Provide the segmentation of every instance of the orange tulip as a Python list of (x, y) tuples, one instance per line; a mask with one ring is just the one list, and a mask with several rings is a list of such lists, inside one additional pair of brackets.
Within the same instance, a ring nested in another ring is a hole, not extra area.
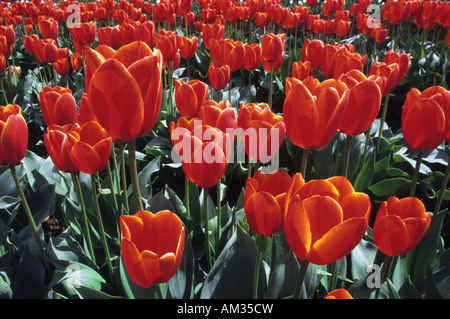
[(312, 180), (305, 184), (299, 172), (292, 178), (290, 189), (286, 192), (285, 215), (283, 230), (288, 244), (299, 259), (308, 261), (317, 265), (323, 265), (331, 263), (344, 257), (352, 251), (363, 237), (367, 229), (371, 206), (370, 199), (367, 194), (354, 191), (353, 187), (347, 179), (341, 176), (337, 176), (324, 180)]
[(0, 106), (0, 166), (7, 165), (16, 165), (23, 159), (26, 153), (28, 145), (28, 128), (24, 118), (23, 117), (21, 108), (15, 104), (9, 104), (6, 106)]
[(385, 56), (383, 60), (383, 62), (389, 65), (395, 63), (397, 63), (399, 67), (399, 73), (396, 85), (399, 85), (402, 80), (408, 71), (410, 66), (410, 61), (412, 54), (410, 53), (399, 53), (392, 51), (388, 51)]
[(300, 80), (301, 81), (305, 79), (306, 77), (311, 75), (311, 62), (307, 60), (308, 61), (303, 62), (299, 61), (297, 62), (293, 62), (292, 69), (292, 76)]
[(205, 83), (197, 79), (192, 80), (186, 83), (175, 78), (175, 102), (177, 109), (182, 116), (189, 118), (197, 116), (200, 108), (203, 103), (207, 98), (208, 90), (208, 85)]
[(320, 68), (322, 61), (323, 52), (325, 45), (321, 40), (314, 39), (314, 40), (305, 39), (305, 41), (302, 48), (302, 60), (303, 62), (308, 61), (310, 61), (312, 70), (316, 70)]
[(256, 69), (260, 66), (262, 59), (262, 49), (260, 45), (255, 43), (250, 44), (246, 43), (244, 45), (245, 51), (245, 55), (243, 63), (243, 66), (246, 70), (251, 71)]
[(139, 285), (146, 288), (157, 284), (167, 282), (177, 271), (180, 265), (183, 254), (185, 238), (185, 229), (180, 219), (173, 213), (167, 210), (161, 211), (154, 214), (148, 211), (142, 210), (133, 215), (126, 215), (120, 216), (120, 225), (122, 236), (120, 248), (127, 271), (133, 281)]
[(38, 22), (38, 27), (41, 34), (44, 39), (47, 38), (51, 38), (55, 40), (57, 40), (58, 36), (58, 22), (53, 19), (52, 17), (44, 19), (39, 19)]
[(255, 14), (256, 22), (257, 26), (267, 28), (268, 24), (268, 14), (265, 12), (256, 12)]
[(234, 141), (235, 133), (237, 125), (237, 120), (235, 111), (229, 100), (223, 100), (218, 103), (211, 99), (204, 101), (199, 110), (198, 116), (202, 123), (218, 129), (225, 133), (229, 133), (230, 141)]
[[(87, 52), (86, 86), (89, 102), (99, 123), (110, 133), (114, 142), (122, 141), (131, 141), (140, 136), (148, 134), (155, 124), (159, 114), (162, 97), (162, 57), (159, 50), (152, 51), (144, 42), (136, 41), (120, 48), (117, 52), (113, 52), (112, 58), (106, 60), (103, 56), (88, 47)], [(128, 105), (125, 111), (123, 105)]]
[(205, 124), (198, 118), (193, 118), (189, 120), (181, 116), (176, 123), (171, 122), (170, 129), (173, 146), (174, 156), (179, 156), (185, 176), (192, 182), (203, 188), (208, 188), (216, 185), (225, 172), (227, 167), (230, 154), (231, 142), (228, 134), (220, 130)]
[(390, 196), (386, 201), (382, 203), (377, 213), (373, 229), (373, 235), (374, 241), (379, 250), (389, 256), (397, 256), (406, 253), (416, 246), (421, 240), (427, 231), (431, 221), (431, 214), (427, 212), (423, 204), (418, 198), (410, 197), (399, 199), (394, 196)]
[[(278, 65), (284, 58), (284, 46), (285, 34), (280, 34), (276, 35), (272, 33), (267, 33), (262, 36), (261, 40), (262, 56), (263, 60), (269, 64)], [(273, 71), (276, 71), (275, 67)]]
[(371, 75), (386, 76), (386, 84), (382, 92), (382, 96), (389, 95), (392, 90), (399, 82), (400, 69), (398, 63), (388, 64), (384, 63), (386, 62), (381, 62), (375, 61), (369, 71), (369, 76)]
[(339, 37), (345, 37), (348, 33), (350, 29), (351, 23), (350, 21), (340, 20), (337, 21), (336, 30), (336, 35)]
[(81, 70), (83, 67), (84, 62), (83, 59), (82, 55), (75, 51), (74, 53), (70, 55), (70, 62), (74, 70)]
[(153, 21), (148, 20), (142, 23), (137, 21), (130, 20), (120, 26), (120, 33), (121, 43), (124, 45), (137, 41), (141, 41), (146, 43), (149, 47), (153, 47), (155, 45), (156, 37), (156, 31), (155, 26)]
[(242, 140), (243, 140), (246, 152), (251, 160), (257, 160), (263, 163), (269, 162), (277, 153), (283, 142), (285, 136), (286, 130), (283, 117), (272, 112), (268, 104), (264, 103), (250, 103), (245, 105), (241, 103), (240, 106), (237, 121), (237, 126), (242, 131), (239, 135)]
[(121, 46), (122, 42), (121, 30), (120, 30), (119, 26), (114, 26), (116, 27), (107, 27), (99, 28), (98, 31), (98, 40), (100, 45), (102, 45), (103, 44), (113, 48), (113, 49), (117, 49)]
[(284, 170), (278, 170), (273, 173), (266, 175), (260, 170), (255, 173), (253, 177), (247, 179), (245, 186), (244, 208), (247, 221), (252, 230), (261, 235), (266, 236), (271, 236), (282, 229), (283, 223), (283, 217), (285, 194), (289, 186), (291, 178)]
[(156, 40), (156, 48), (160, 50), (163, 58), (163, 62), (173, 61), (179, 49), (180, 45), (181, 37), (175, 32), (171, 31), (167, 31), (163, 29), (160, 29), (157, 35)]
[(58, 74), (62, 76), (68, 74), (70, 69), (69, 63), (69, 59), (67, 58), (58, 58), (54, 63), (53, 61), (53, 66), (55, 70)]
[(374, 27), (376, 28), (373, 28), (370, 34), (374, 39), (375, 41), (379, 43), (384, 42), (388, 34), (388, 32), (389, 30), (385, 28), (380, 28)]
[(211, 24), (205, 24), (202, 29), (202, 38), (205, 48), (210, 49), (210, 40), (213, 39), (217, 39), (219, 40), (224, 38), (225, 32), (225, 27), (226, 26), (215, 23)]
[(353, 299), (353, 297), (351, 295), (346, 289), (342, 288), (339, 288), (332, 291), (325, 296), (324, 299)]
[(57, 125), (71, 124), (74, 122), (77, 106), (74, 98), (70, 89), (58, 86), (53, 88), (47, 86), (39, 93), (39, 97), (42, 113), (45, 121), (48, 126), (56, 124)]
[(376, 81), (372, 79), (365, 79), (350, 88), (350, 95), (347, 106), (340, 124), (340, 130), (349, 136), (352, 135), (358, 135), (363, 133), (370, 127), (377, 116), (381, 105), (381, 100), (382, 96), (380, 88)]
[(55, 167), (64, 172), (71, 173), (75, 173), (80, 170), (73, 164), (70, 155), (72, 148), (79, 139), (80, 128), (78, 125), (68, 124), (62, 126), (56, 125), (52, 125), (48, 126), (46, 135), (44, 133), (44, 142), (48, 153)]
[(196, 37), (188, 38), (190, 37), (183, 36), (180, 40), (180, 53), (183, 58), (188, 59), (192, 58), (195, 54), (197, 49), (198, 43), (198, 38)]
[(245, 50), (244, 45), (241, 41), (233, 41), (232, 39), (228, 39), (223, 41), (223, 59), (224, 57), (223, 63), (224, 63), (230, 66), (230, 71), (237, 71), (242, 65), (244, 61), (245, 54)]
[(105, 168), (111, 153), (112, 141), (111, 137), (105, 129), (101, 127), (99, 123), (95, 121), (90, 121), (81, 126), (80, 128), (78, 136), (73, 135), (77, 140), (72, 147), (70, 153), (70, 158), (72, 162), (78, 170), (86, 174), (94, 174)]
[(225, 88), (229, 81), (230, 75), (230, 67), (227, 65), (217, 65), (212, 62), (211, 62), (208, 69), (208, 78), (210, 83), (213, 88), (217, 90), (221, 90)]
[(403, 135), (408, 145), (414, 150), (423, 152), (431, 150), (437, 147), (443, 141), (446, 136), (450, 126), (450, 92), (439, 86), (433, 86), (421, 92), (415, 88), (411, 89), (407, 94), (403, 109), (401, 122)]
[(84, 45), (92, 43), (95, 41), (97, 28), (94, 20), (90, 22), (85, 22), (70, 26), (68, 28), (73, 38), (73, 42), (75, 47), (75, 50), (81, 54), (81, 51)]
[[(304, 149), (318, 149), (328, 144), (335, 135), (339, 127), (348, 103), (349, 103), (350, 91), (344, 83), (338, 83), (334, 80), (329, 80), (329, 86), (325, 83), (316, 87), (311, 93), (302, 82), (299, 82), (291, 88), (287, 94), (284, 104), (283, 113), (286, 126), (286, 130), (290, 140), (296, 145)], [(302, 107), (298, 107), (298, 101), (302, 101)]]

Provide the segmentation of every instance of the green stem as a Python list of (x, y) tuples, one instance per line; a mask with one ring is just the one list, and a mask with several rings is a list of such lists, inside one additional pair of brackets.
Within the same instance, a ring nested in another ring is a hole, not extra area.
[(221, 201), (222, 203), (221, 196), (221, 180), (220, 178), (216, 186), (217, 190), (217, 221), (216, 240), (216, 247), (218, 247), (221, 234)]
[(306, 276), (307, 269), (309, 265), (309, 263), (306, 259), (302, 261), (300, 261), (300, 263), (299, 278), (298, 278), (296, 290), (294, 297), (294, 299), (300, 299), (304, 281)]
[(251, 78), (251, 73), (253, 72), (249, 71), (249, 75), (248, 88), (248, 103), (251, 103), (251, 83), (252, 85)]
[(99, 227), (100, 236), (102, 241), (102, 243), (104, 250), (108, 268), (111, 279), (113, 278), (113, 271), (109, 250), (106, 239), (105, 231), (104, 230), (102, 218), (99, 205), (97, 196), (98, 196), (96, 180), (95, 181), (95, 176), (93, 173), (91, 176), (92, 193), (94, 202), (94, 206), (96, 214)]
[(190, 219), (190, 197), (189, 199), (190, 194), (189, 189), (190, 191), (190, 181), (185, 175), (185, 205), (187, 218)]
[(349, 161), (351, 148), (351, 144), (353, 136), (352, 135), (348, 135), (346, 141), (345, 150), (344, 159), (342, 177), (343, 175), (346, 179), (347, 178), (348, 172)]
[(447, 163), (447, 167), (445, 173), (444, 178), (442, 182), (439, 194), (435, 207), (434, 211), (436, 214), (440, 211), (440, 207), (444, 196), (445, 191), (447, 187), (448, 182), (450, 175), (450, 167), (449, 163)]
[(384, 125), (386, 118), (389, 100), (390, 94), (387, 94), (384, 100), (383, 107), (382, 116), (379, 129), (378, 136), (377, 146), (376, 150), (378, 154), (379, 151), (379, 148), (381, 139), (382, 137), (382, 133)]
[(78, 175), (74, 173), (71, 173), (72, 181), (73, 179), (75, 189), (81, 208), (83, 221), (85, 230), (85, 234), (89, 251), (92, 260), (95, 265), (96, 263), (95, 256), (94, 252), (91, 238), (88, 224), (88, 220), (86, 212), (86, 209), (80, 183), (79, 180)]
[(143, 210), (143, 206), (138, 178), (137, 170), (136, 155), (136, 147), (135, 140), (128, 142), (129, 162), (130, 174), (133, 191), (133, 194), (137, 211), (141, 211)]
[(127, 190), (128, 188), (127, 186), (125, 164), (125, 158), (124, 145), (125, 144), (121, 143), (119, 144), (120, 150), (121, 172), (122, 187), (123, 191), (123, 196), (125, 208), (125, 211), (128, 215), (129, 211), (128, 194)]
[(341, 133), (339, 130), (337, 133), (336, 139), (337, 138), (336, 142), (335, 155), (333, 171), (332, 175), (334, 176), (337, 175), (337, 170), (339, 157), (340, 151), (341, 137), (340, 139)]
[(207, 266), (207, 271), (209, 272), (211, 268), (212, 264), (211, 253), (210, 243), (209, 228), (209, 217), (208, 196), (208, 188), (204, 188), (203, 191), (203, 199), (204, 213), (205, 233), (205, 238)]
[(303, 178), (305, 178), (306, 174), (307, 165), (309, 154), (309, 149), (303, 149), (302, 154), (301, 167), (300, 171)]
[(30, 209), (25, 195), (22, 188), (14, 165), (10, 165), (10, 170), (12, 174), (15, 184), (21, 200), (26, 216), (29, 223), (37, 244), (39, 248), (42, 259), (45, 267), (48, 272), (50, 272), (50, 264), (47, 256), (45, 253), (40, 237), (38, 233), (37, 228)]
[(416, 164), (413, 176), (412, 181), (411, 187), (409, 195), (411, 197), (415, 196), (416, 187), (418, 182), (418, 177), (423, 156), (423, 152), (418, 152), (417, 157)]
[(261, 250), (264, 240), (264, 236), (258, 234), (256, 235), (257, 245), (257, 250), (254, 269), (253, 288), (253, 299), (257, 299), (258, 295), (259, 274), (260, 270), (260, 266), (262, 258), (262, 248)]
[(4, 102), (6, 106), (8, 104), (8, 100), (6, 94), (5, 87), (4, 89), (3, 79), (0, 79), (1, 89), (3, 93)]
[(273, 85), (273, 64), (271, 64), (270, 71), (270, 81), (268, 103), (270, 108), (272, 108), (272, 101)]
[(111, 195), (113, 199), (114, 211), (116, 219), (117, 236), (118, 240), (120, 240), (120, 236), (119, 217), (119, 210), (116, 195), (114, 188), (113, 176), (111, 168), (109, 161), (108, 161), (106, 166), (107, 170), (108, 178), (111, 191)]
[[(386, 255), (385, 255), (382, 266), (380, 272), (380, 286), (387, 280), (385, 279), (391, 279), (394, 272), (398, 256), (394, 257)], [(377, 287), (375, 297), (375, 299), (378, 299), (380, 292), (381, 288), (382, 287)]]
[(331, 269), (330, 273), (333, 275), (329, 278), (329, 284), (328, 291), (332, 291), (336, 289), (337, 283), (337, 277), (338, 279), (337, 272), (337, 261), (334, 261), (329, 265)]

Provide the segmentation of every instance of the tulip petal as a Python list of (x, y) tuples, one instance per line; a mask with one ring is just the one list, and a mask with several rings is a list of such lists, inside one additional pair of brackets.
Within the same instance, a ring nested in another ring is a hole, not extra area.
[(377, 218), (373, 229), (373, 235), (374, 241), (377, 247), (385, 254), (391, 256), (396, 256), (401, 254), (406, 251), (410, 241), (410, 238), (405, 224), (401, 218), (397, 216), (388, 215), (380, 218)]
[(289, 203), (283, 227), (286, 239), (290, 247), (296, 256), (301, 260), (305, 260), (309, 252), (312, 240), (308, 215), (299, 196), (295, 196)]

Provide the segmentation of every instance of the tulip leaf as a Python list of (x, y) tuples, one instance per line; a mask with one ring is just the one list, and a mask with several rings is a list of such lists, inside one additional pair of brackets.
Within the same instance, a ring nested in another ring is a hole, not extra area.
[(387, 281), (387, 286), (389, 293), (389, 298), (392, 299), (400, 299), (400, 297), (396, 288), (390, 279), (389, 278), (385, 281)]
[[(200, 297), (202, 299), (231, 299), (252, 298), (253, 276), (254, 272), (257, 249), (255, 244), (251, 237), (240, 227), (236, 227), (236, 230), (221, 253), (216, 260), (213, 266), (205, 280)], [(266, 283), (264, 267), (261, 263), (259, 275), (258, 297), (262, 297), (263, 293), (266, 289)]]
[(372, 199), (385, 199), (390, 196), (404, 197), (404, 196), (408, 195), (410, 189), (411, 181), (407, 179), (403, 178), (391, 178), (389, 179), (383, 180), (369, 187), (368, 191), (373, 195)]
[(434, 265), (433, 264), (436, 258), (436, 254), (441, 230), (444, 218), (447, 213), (447, 209), (446, 209), (432, 216), (431, 223), (427, 232), (419, 244), (407, 253), (407, 259), (406, 266), (407, 272), (411, 277), (412, 282), (414, 283), (426, 276), (428, 264)]
[(299, 266), (295, 256), (291, 250), (284, 256), (276, 266), (273, 271), (269, 279), (269, 280), (266, 298), (273, 299), (277, 299), (286, 298), (291, 296), (295, 294), (296, 283), (298, 278)]
[(187, 236), (184, 247), (183, 256), (179, 269), (172, 278), (168, 281), (167, 286), (168, 287), (167, 291), (166, 298), (183, 299), (188, 299), (193, 297), (194, 261), (194, 251), (191, 242), (191, 236)]
[(434, 275), (433, 275), (430, 264), (428, 263), (426, 271), (426, 282), (425, 299), (442, 299), (442, 297), (437, 287)]
[(354, 188), (356, 192), (364, 191), (371, 185), (374, 173), (375, 167), (375, 153), (372, 153), (368, 159), (367, 159), (358, 175), (357, 176), (354, 184)]

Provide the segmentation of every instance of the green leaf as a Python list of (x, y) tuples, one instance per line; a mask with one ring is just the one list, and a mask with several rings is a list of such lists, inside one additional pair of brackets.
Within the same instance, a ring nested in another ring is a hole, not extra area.
[(389, 292), (389, 298), (392, 299), (400, 299), (400, 297), (398, 293), (396, 288), (390, 279), (387, 279), (387, 285)]
[(359, 192), (365, 190), (371, 185), (374, 173), (375, 167), (375, 153), (371, 153), (370, 157), (367, 160), (364, 164), (355, 181), (354, 186), (355, 191)]
[[(200, 299), (231, 299), (252, 298), (253, 277), (257, 250), (255, 243), (239, 226), (217, 259), (205, 280), (201, 293)], [(259, 276), (258, 296), (262, 297), (263, 293), (266, 289), (266, 281), (265, 277), (264, 266), (261, 264)]]
[(85, 285), (80, 285), (79, 287), (75, 288), (75, 290), (80, 299), (121, 299), (121, 297), (111, 295), (106, 293), (99, 290), (84, 286)]
[(433, 265), (434, 261), (435, 261), (439, 238), (444, 218), (448, 210), (444, 210), (431, 217), (432, 218), (430, 226), (427, 232), (419, 244), (407, 253), (407, 262), (406, 266), (407, 272), (411, 277), (413, 283), (425, 277), (426, 275), (428, 264)]
[(297, 279), (298, 281), (299, 265), (295, 256), (291, 250), (290, 252), (285, 255), (276, 266), (269, 279), (267, 294), (266, 298), (273, 299), (280, 299), (289, 297), (295, 294), (296, 285)]
[(186, 240), (184, 247), (183, 257), (180, 266), (178, 270), (175, 274), (167, 283), (167, 291), (166, 298), (185, 299), (189, 299), (193, 297), (193, 290), (194, 268), (194, 251), (191, 242), (190, 235)]
[(425, 299), (442, 299), (442, 297), (436, 285), (436, 282), (433, 274), (431, 268), (430, 264), (428, 264), (427, 267), (426, 284)]
[(368, 191), (372, 194), (373, 198), (384, 199), (390, 196), (404, 197), (404, 196), (408, 195), (410, 189), (411, 181), (407, 179), (403, 178), (391, 178), (379, 182), (369, 187)]

